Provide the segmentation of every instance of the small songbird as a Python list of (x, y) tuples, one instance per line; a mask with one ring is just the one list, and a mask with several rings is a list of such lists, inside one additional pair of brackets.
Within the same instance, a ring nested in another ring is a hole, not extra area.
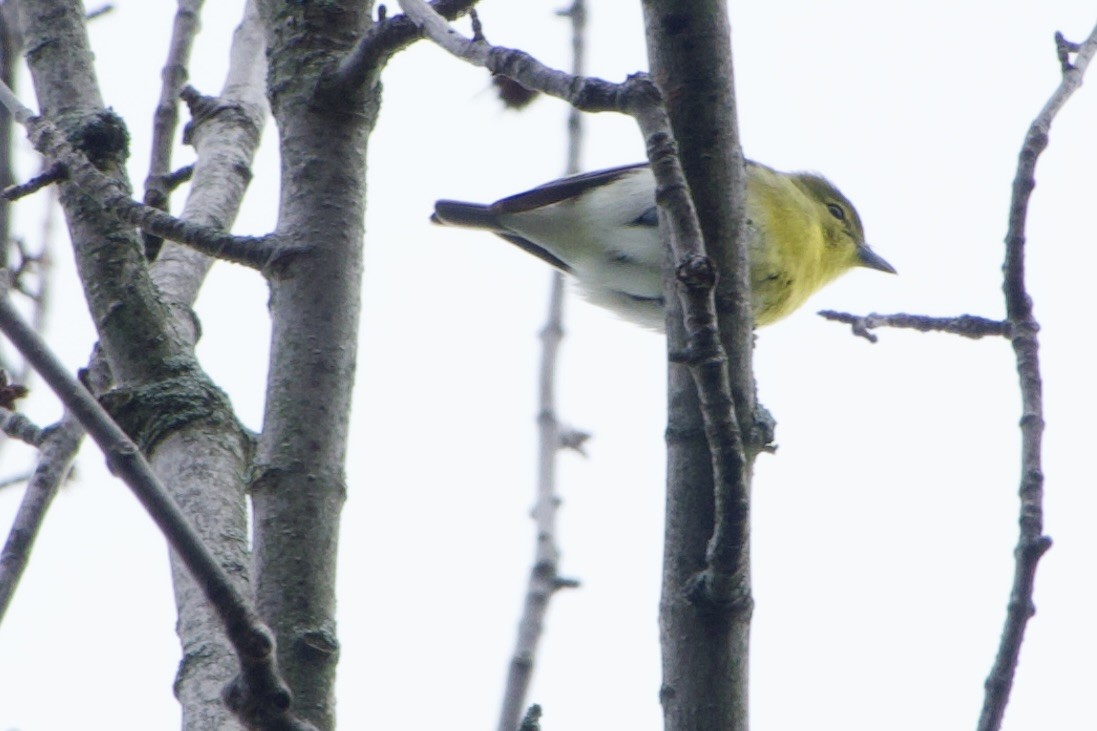
[[(574, 276), (586, 298), (629, 321), (661, 331), (664, 326), (661, 269), (664, 255), (657, 224), (654, 175), (645, 163), (568, 176), (487, 205), (446, 200), (437, 200), (432, 220), (438, 223), (489, 230), (557, 268)], [(746, 205), (753, 312), (756, 326), (768, 325), (790, 314), (819, 289), (853, 267), (865, 267), (895, 274), (895, 269), (867, 246), (859, 214), (847, 198), (825, 178), (813, 173), (786, 173), (747, 161)]]

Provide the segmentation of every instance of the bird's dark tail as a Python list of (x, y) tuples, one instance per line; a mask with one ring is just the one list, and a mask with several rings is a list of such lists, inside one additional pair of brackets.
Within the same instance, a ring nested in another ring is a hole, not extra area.
[(499, 231), (503, 230), (490, 206), (479, 204), (448, 200), (438, 200), (435, 204), (435, 210), (431, 218), (434, 223)]

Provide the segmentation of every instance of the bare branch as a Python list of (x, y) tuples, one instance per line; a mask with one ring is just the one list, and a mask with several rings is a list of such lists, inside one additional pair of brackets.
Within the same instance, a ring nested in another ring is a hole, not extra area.
[[(1035, 183), (1035, 166), (1040, 155), (1047, 146), (1050, 127), (1057, 113), (1082, 83), (1086, 68), (1097, 50), (1097, 30), (1096, 26), (1081, 45), (1068, 44), (1060, 33), (1056, 35), (1057, 53), (1063, 73), (1061, 82), (1028, 130), (1020, 154), (1012, 192), (1006, 246), (1003, 289), (1022, 396), (1021, 438), (1020, 531), (1015, 552), (1015, 569), (1004, 628), (995, 660), (985, 684), (986, 692), (978, 726), (979, 731), (998, 731), (1009, 697), (1027, 622), (1035, 613), (1033, 598), (1035, 574), (1039, 560), (1051, 545), (1051, 540), (1043, 534), (1043, 503), (1042, 436), (1044, 426), (1041, 377), (1038, 354), (1038, 324), (1033, 315), (1032, 300), (1026, 289), (1024, 264), (1025, 230), (1029, 202)], [(1069, 62), (1069, 53), (1076, 53), (1073, 63)]]
[(38, 462), (32, 475), (4, 546), (0, 554), (0, 621), (1, 623), (28, 562), (33, 545), (48, 508), (60, 485), (68, 474), (83, 437), (83, 430), (75, 419), (67, 413), (60, 423), (50, 428), (44, 439), (40, 439), (41, 450)]
[[(178, 0), (167, 58), (161, 73), (162, 82), (160, 97), (155, 111), (149, 169), (145, 184), (144, 204), (163, 210), (168, 211), (171, 188), (165, 183), (171, 169), (172, 151), (178, 125), (179, 113), (178, 109), (179, 95), (189, 77), (187, 69), (194, 39), (199, 29), (199, 15), (204, 0)], [(146, 232), (144, 236), (146, 255), (149, 260), (155, 260), (164, 240)]]
[(131, 199), (123, 187), (92, 165), (85, 155), (75, 149), (49, 120), (38, 116), (22, 104), (6, 85), (0, 83), (0, 101), (27, 130), (28, 137), (36, 149), (49, 160), (63, 165), (71, 180), (118, 219), (162, 238), (186, 244), (208, 255), (268, 272), (285, 260), (303, 252), (279, 245), (277, 238), (272, 235), (258, 237), (236, 236), (216, 228), (180, 219)]
[(407, 16), (420, 28), (421, 32), (450, 53), (473, 64), (514, 79), (530, 89), (540, 91), (563, 100), (580, 110), (589, 112), (616, 111), (629, 113), (630, 99), (625, 86), (594, 78), (577, 76), (545, 66), (524, 51), (491, 45), (486, 40), (465, 38), (451, 27), (422, 0), (399, 0)]
[[(378, 7), (378, 19), (359, 40), (324, 82), (329, 91), (345, 93), (364, 85), (377, 74), (391, 56), (422, 38), (423, 34), (418, 25), (406, 15), (388, 16), (384, 4)], [(452, 21), (468, 11), (478, 0), (437, 0), (431, 4), (436, 13)]]
[(73, 378), (40, 338), (24, 321), (6, 295), (0, 297), (0, 329), (61, 399), (68, 410), (102, 449), (113, 472), (125, 482), (158, 526), (217, 612), (240, 661), (241, 673), (226, 690), (226, 701), (251, 728), (312, 729), (289, 713), (291, 699), (288, 689), (277, 673), (273, 634), (262, 622), (248, 599), (238, 591), (231, 579), (205, 545), (158, 479), (138, 447), (110, 417), (83, 385)]
[(1007, 321), (995, 320), (967, 314), (953, 317), (934, 317), (901, 313), (883, 315), (874, 313), (862, 316), (828, 310), (816, 313), (827, 320), (849, 324), (854, 334), (874, 343), (879, 339), (871, 330), (880, 327), (912, 329), (922, 332), (944, 332), (975, 339), (991, 336), (1010, 337), (1010, 325)]
[[(523, 611), (514, 650), (509, 664), (498, 726), (499, 731), (512, 731), (525, 723), (522, 717), (549, 602), (558, 589), (576, 587), (578, 582), (561, 579), (559, 575), (559, 551), (556, 542), (556, 515), (561, 503), (556, 484), (556, 468), (558, 451), (569, 444), (579, 452), (588, 435), (562, 428), (556, 413), (556, 373), (559, 347), (564, 335), (563, 316), (566, 290), (563, 276), (558, 270), (550, 274), (550, 298), (546, 323), (541, 331), (542, 353), (538, 386), (540, 409), (538, 420), (538, 472), (536, 500), (532, 515), (536, 524), (534, 561), (528, 579)], [(574, 0), (568, 14), (572, 24), (573, 72), (577, 77), (583, 73), (585, 52), (585, 0)], [(581, 119), (573, 108), (568, 121), (568, 144), (565, 172), (571, 174), (578, 172), (582, 135)]]

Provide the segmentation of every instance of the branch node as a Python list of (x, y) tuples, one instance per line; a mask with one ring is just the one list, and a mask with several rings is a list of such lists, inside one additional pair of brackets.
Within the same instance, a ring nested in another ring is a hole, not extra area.
[(1081, 49), (1081, 45), (1067, 40), (1061, 32), (1057, 31), (1054, 36), (1057, 56), (1063, 74), (1073, 71), (1076, 68), (1070, 60), (1070, 55), (1075, 54)]
[(553, 590), (580, 588), (581, 584), (580, 580), (568, 577), (555, 577), (552, 583)]
[(568, 449), (576, 452), (585, 457), (588, 456), (584, 449), (585, 443), (591, 438), (591, 434), (574, 428), (564, 428), (559, 431), (558, 436), (558, 447), (561, 449)]
[(532, 704), (528, 709), (525, 714), (517, 731), (541, 731), (540, 720), (542, 714), (542, 710), (540, 704)]
[(685, 598), (699, 611), (707, 615), (722, 617), (749, 617), (753, 610), (754, 602), (748, 587), (744, 586), (740, 577), (718, 573), (712, 569), (710, 562), (710, 567), (693, 575), (684, 587)]
[(475, 43), (486, 42), (481, 21), (477, 12), (474, 8), (469, 10), (469, 14), (471, 22), (473, 35), (471, 40)]

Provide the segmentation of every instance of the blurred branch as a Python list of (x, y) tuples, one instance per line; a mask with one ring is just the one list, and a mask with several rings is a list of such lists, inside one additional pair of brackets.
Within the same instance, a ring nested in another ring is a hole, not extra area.
[[(556, 457), (562, 446), (561, 426), (556, 413), (555, 386), (558, 349), (563, 337), (563, 310), (565, 294), (563, 276), (559, 271), (553, 271), (550, 276), (550, 300), (546, 324), (541, 332), (542, 354), (539, 393), (539, 460), (537, 501), (533, 513), (537, 528), (534, 566), (531, 570), (527, 592), (525, 609), (519, 627), (519, 635), (507, 681), (499, 727), (500, 731), (509, 731), (518, 725), (526, 700), (538, 643), (543, 632), (543, 623), (549, 599), (562, 585), (558, 572), (559, 551), (555, 542), (556, 530), (555, 516), (561, 502), (556, 489)], [(576, 0), (568, 12), (572, 22), (573, 74), (580, 75), (583, 71), (585, 12), (582, 0)], [(578, 112), (573, 109), (569, 115), (566, 174), (577, 173), (582, 133), (581, 123), (577, 119)]]
[(1056, 45), (1062, 71), (1060, 84), (1031, 125), (1022, 146), (1012, 190), (1006, 246), (1003, 288), (1020, 386), (1022, 402), (1021, 436), (1020, 527), (1018, 542), (1014, 551), (1015, 567), (1005, 623), (996, 657), (986, 682), (984, 702), (978, 725), (979, 731), (996, 731), (1000, 728), (1011, 690), (1027, 622), (1036, 613), (1033, 599), (1035, 574), (1039, 560), (1051, 545), (1051, 539), (1043, 534), (1043, 499), (1042, 436), (1044, 426), (1041, 377), (1038, 354), (1038, 324), (1033, 315), (1032, 300), (1026, 289), (1024, 261), (1025, 249), (1025, 228), (1030, 198), (1035, 185), (1035, 169), (1038, 158), (1047, 146), (1050, 127), (1056, 115), (1082, 83), (1085, 71), (1097, 49), (1097, 30), (1096, 26), (1082, 44), (1069, 44), (1061, 34), (1056, 33)]
[(7, 539), (0, 553), (0, 623), (2, 621), (30, 557), (30, 553), (48, 508), (60, 485), (68, 474), (80, 445), (84, 433), (79, 423), (67, 412), (61, 422), (46, 430), (44, 439), (39, 431), (41, 449), (37, 464), (27, 486)]
[(89, 21), (94, 20), (107, 14), (113, 11), (116, 7), (111, 3), (105, 3), (86, 12), (85, 20)]
[[(556, 459), (560, 449), (565, 447), (563, 430), (557, 417), (555, 392), (558, 351), (563, 335), (564, 278), (561, 272), (554, 270), (550, 276), (550, 299), (546, 323), (541, 331), (542, 353), (539, 381), (539, 451), (537, 493), (533, 516), (536, 525), (535, 556), (528, 580), (523, 612), (519, 625), (515, 648), (509, 665), (498, 727), (498, 731), (514, 731), (520, 726), (526, 729), (529, 714), (524, 721), (522, 715), (526, 704), (538, 646), (543, 630), (549, 601), (558, 589), (567, 586), (577, 586), (579, 582), (562, 580), (559, 574), (559, 552), (556, 542), (556, 514), (561, 503), (556, 484)], [(570, 9), (561, 13), (571, 19), (573, 59), (573, 74), (580, 76), (584, 71), (586, 11), (583, 0), (574, 0)], [(579, 112), (572, 107), (568, 120), (568, 144), (565, 173), (578, 173), (583, 131)], [(581, 449), (581, 439), (575, 448)]]
[[(10, 2), (0, 5), (0, 81), (14, 88), (16, 81), (15, 65), (19, 59), (22, 44), (17, 21), (15, 4)], [(14, 183), (14, 138), (13, 131), (14, 119), (9, 115), (0, 113), (0, 190), (6, 189)], [(0, 199), (0, 268), (7, 268), (11, 266), (11, 249), (13, 241), (11, 206), (7, 200)], [(7, 357), (1, 357), (0, 366), (14, 373), (16, 369), (13, 363), (7, 362)]]

